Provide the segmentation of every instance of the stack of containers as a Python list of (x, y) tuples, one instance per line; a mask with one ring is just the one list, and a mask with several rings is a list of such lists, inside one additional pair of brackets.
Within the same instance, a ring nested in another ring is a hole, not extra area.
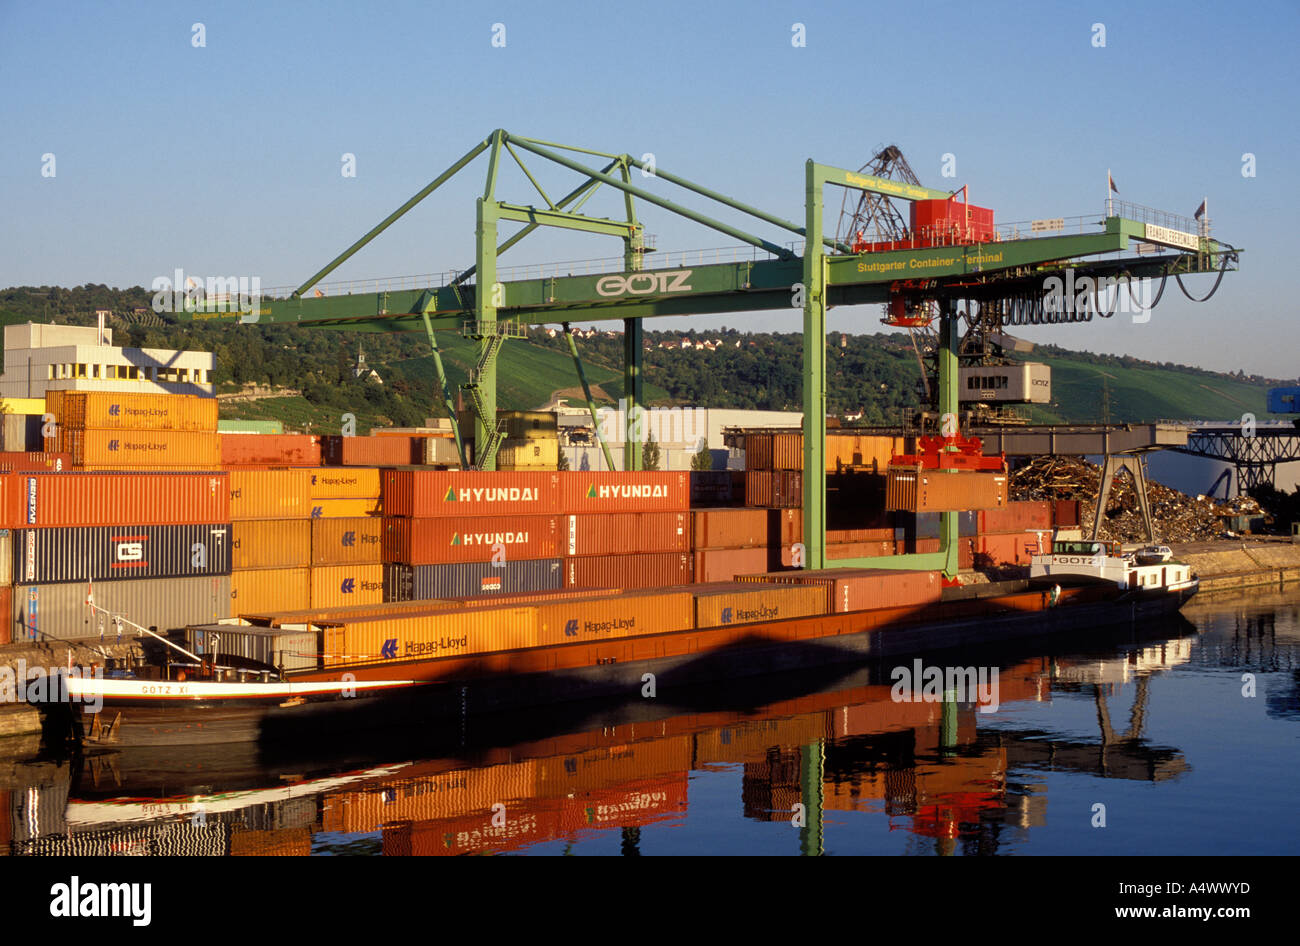
[(214, 398), (185, 395), (86, 391), (49, 391), (46, 396), (47, 411), (55, 417), (54, 435), (45, 437), (46, 452), (71, 454), (74, 468), (85, 470), (214, 470), (220, 467), (221, 451), (217, 428), (217, 402)]
[(223, 618), (229, 613), (231, 549), (229, 486), (226, 474), (162, 472), (105, 473), (61, 472), (10, 474), (2, 476), (8, 520), (15, 528), (12, 535), (11, 635), (18, 639), (31, 639), (42, 633), (66, 639), (117, 633), (108, 619), (93, 618), (85, 604), (92, 593), (95, 603), (141, 625), (163, 632)]
[(232, 614), (382, 603), (381, 520), (379, 513), (379, 471), (375, 469), (316, 469), (272, 470), (240, 469), (229, 472), (233, 533)]
[(690, 499), (690, 478), (687, 472), (575, 472), (559, 472), (559, 500), (562, 523), (561, 550), (564, 557), (564, 586), (574, 588), (610, 587), (628, 589), (672, 587), (692, 582)]
[(383, 601), (404, 601), (554, 590), (562, 586), (560, 502), (560, 474), (553, 472), (472, 472), (406, 469), (382, 472), (383, 538)]

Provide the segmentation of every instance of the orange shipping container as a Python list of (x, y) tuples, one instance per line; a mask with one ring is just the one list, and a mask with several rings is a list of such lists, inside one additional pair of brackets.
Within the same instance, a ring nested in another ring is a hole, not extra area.
[(230, 515), (233, 520), (288, 519), (309, 516), (311, 508), (308, 471), (294, 470), (233, 470), (228, 472), (230, 488)]
[(688, 525), (690, 513), (684, 512), (670, 513), (645, 513), (570, 515), (563, 517), (560, 524), (564, 533), (560, 544), (566, 555), (596, 555), (628, 553), (684, 552), (689, 549)]
[(294, 466), (317, 467), (321, 462), (321, 450), (319, 437), (308, 435), (278, 435), (243, 433), (219, 433), (222, 466), (253, 465)]
[(618, 587), (626, 589), (661, 588), (689, 584), (691, 580), (691, 555), (684, 553), (657, 553), (647, 554), (567, 557), (564, 561), (564, 584), (569, 588)]
[(702, 588), (694, 592), (696, 612), (696, 626), (701, 628), (766, 621), (776, 621), (826, 613), (827, 603), (824, 589), (816, 586), (784, 585), (760, 586), (744, 583), (734, 583), (722, 588)]
[(493, 804), (504, 803), (508, 811), (512, 802), (533, 797), (536, 783), (536, 761), (525, 761), (468, 769), (463, 768), (406, 778), (389, 778), (363, 790), (332, 792), (325, 796), (321, 825), (325, 831), (372, 832), (391, 822), (457, 817), (479, 811), (491, 811)]
[(746, 433), (744, 440), (745, 458), (745, 470), (750, 471), (764, 471), (772, 469), (773, 434), (768, 433)]
[(215, 398), (190, 395), (117, 392), (60, 391), (47, 393), (47, 407), (62, 428), (109, 428), (132, 430), (159, 430), (216, 432), (218, 417), (218, 403)]
[(305, 519), (274, 519), (270, 520), (238, 520), (231, 524), (231, 565), (234, 570), (269, 568), (292, 568), (305, 566), (310, 562), (311, 546), (311, 523)]
[(942, 593), (941, 573), (934, 571), (841, 568), (812, 571), (797, 570), (756, 575), (740, 576), (738, 580), (748, 582), (818, 585), (826, 590), (829, 612), (842, 612), (918, 606), (938, 601)]
[(689, 591), (620, 596), (600, 599), (583, 599), (537, 605), (537, 644), (542, 646), (595, 641), (691, 629), (694, 625), (694, 597)]
[(766, 510), (752, 508), (708, 509), (697, 510), (692, 513), (693, 527), (693, 548), (697, 550), (708, 549), (730, 549), (765, 548), (769, 540), (769, 516)]
[(385, 470), (383, 474), (384, 507), (387, 515), (418, 518), (464, 516), (551, 515), (559, 511), (559, 474), (547, 471), (523, 472), (478, 472), (415, 470)]
[(179, 466), (217, 469), (221, 465), (218, 435), (214, 432), (157, 430), (152, 429), (74, 428), (59, 426), (55, 436), (45, 438), (47, 452), (65, 452), (71, 455), (74, 466), (106, 465), (162, 468)]
[(690, 509), (690, 478), (687, 472), (597, 472), (568, 471), (559, 473), (561, 511), (566, 514), (647, 512), (651, 511), (684, 512)]
[(958, 472), (939, 471), (909, 467), (894, 467), (889, 470), (886, 488), (886, 509), (892, 511), (930, 512), (999, 509), (1006, 506), (1008, 499), (1006, 473)]
[(499, 548), (503, 548), (507, 557), (519, 560), (555, 558), (560, 545), (559, 518), (551, 516), (486, 517), (469, 517), (417, 519), (390, 517), (384, 518), (383, 561), (416, 565), (492, 561)]
[(313, 501), (333, 499), (379, 499), (381, 492), (379, 470), (370, 468), (355, 468), (339, 469), (331, 468), (310, 471), (310, 495)]
[(1018, 533), (1033, 530), (1052, 530), (1052, 503), (1045, 501), (1009, 502), (1004, 509), (980, 510), (978, 517), (978, 533), (983, 534)]
[(280, 610), (301, 610), (310, 607), (310, 568), (273, 568), (235, 571), (231, 575), (231, 616), (237, 616), (248, 613), (261, 613)]
[(121, 524), (156, 525), (222, 523), (230, 521), (229, 483), (226, 473), (179, 473), (157, 472), (103, 473), (58, 472), (13, 474), (9, 484), (18, 486), (9, 502), (15, 503), (10, 519), (19, 526), (96, 526)]
[(732, 582), (737, 575), (749, 574), (766, 570), (769, 566), (770, 551), (764, 547), (741, 549), (714, 549), (698, 550), (693, 553), (693, 580), (698, 583), (721, 582)]
[(310, 569), (310, 599), (307, 607), (315, 608), (359, 605), (380, 604), (383, 600), (383, 583), (382, 564), (352, 564), (350, 565), (317, 566)]
[(324, 564), (377, 563), (382, 561), (383, 520), (378, 517), (355, 517), (351, 518), (316, 518), (311, 521), (311, 562), (316, 565)]

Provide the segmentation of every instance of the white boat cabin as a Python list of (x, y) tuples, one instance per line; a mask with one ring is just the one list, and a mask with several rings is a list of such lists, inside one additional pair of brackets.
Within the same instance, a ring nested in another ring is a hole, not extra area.
[(1119, 588), (1179, 590), (1192, 586), (1196, 582), (1189, 565), (1171, 559), (1150, 564), (1141, 564), (1135, 554), (1123, 552), (1117, 542), (1091, 541), (1056, 541), (1050, 553), (1034, 555), (1031, 560), (1030, 576), (1088, 576), (1114, 582)]

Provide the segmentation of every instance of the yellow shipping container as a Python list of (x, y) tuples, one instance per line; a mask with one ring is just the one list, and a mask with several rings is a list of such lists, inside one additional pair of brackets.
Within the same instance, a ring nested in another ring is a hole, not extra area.
[(375, 517), (381, 516), (382, 506), (379, 497), (359, 498), (312, 499), (309, 512), (312, 519), (329, 519)]
[(73, 466), (123, 466), (164, 469), (170, 467), (182, 467), (220, 470), (220, 445), (216, 432), (177, 431), (149, 429), (73, 428), (60, 425), (56, 429), (54, 437), (44, 437), (46, 451), (71, 454)]
[(275, 611), (264, 614), (247, 613), (242, 615), (254, 625), (268, 627), (288, 627), (326, 624), (339, 626), (353, 620), (376, 617), (395, 617), (428, 614), (449, 610), (458, 610), (465, 607), (465, 602), (458, 600), (429, 599), (421, 601), (383, 602), (378, 604), (304, 609), (295, 611)]
[(306, 566), (311, 560), (312, 523), (306, 519), (276, 519), (272, 520), (237, 520), (231, 524), (231, 565), (234, 570), (266, 568), (296, 568)]
[(537, 646), (537, 609), (530, 607), (506, 607), (449, 611), (432, 614), (358, 619), (336, 628), (326, 628), (323, 634), (326, 667), (347, 663), (424, 658), (453, 657), (502, 651)]
[(317, 608), (380, 604), (383, 600), (383, 585), (382, 564), (354, 564), (350, 565), (318, 566), (310, 569), (310, 600), (304, 607)]
[(660, 592), (613, 597), (567, 601), (538, 605), (538, 646), (605, 640), (647, 634), (688, 630), (694, 627), (694, 595), (688, 591), (676, 592)]
[(60, 391), (47, 394), (47, 407), (61, 426), (80, 429), (108, 428), (114, 429), (216, 432), (218, 417), (218, 403), (215, 398), (190, 395), (137, 393), (105, 391)]
[(569, 755), (551, 756), (537, 760), (535, 798), (557, 798), (581, 791), (593, 791), (617, 787), (629, 781), (676, 772), (688, 772), (693, 766), (694, 736), (678, 735), (659, 738), (630, 741), (614, 746), (591, 747)]
[(378, 499), (381, 494), (379, 470), (375, 468), (323, 468), (309, 471), (310, 477), (310, 495), (313, 500), (330, 499)]
[[(345, 518), (313, 518), (311, 522), (311, 561), (313, 565), (334, 564), (377, 563), (382, 561), (381, 542), (383, 531), (383, 519), (376, 516)], [(350, 502), (345, 500), (333, 502)]]
[(311, 513), (311, 498), (309, 484), (310, 470), (230, 470), (229, 474), (231, 519), (239, 520), (307, 518)]
[(238, 616), (244, 613), (260, 613), (279, 610), (301, 610), (310, 606), (310, 569), (304, 567), (239, 570), (231, 571), (231, 616)]
[(696, 626), (702, 628), (767, 621), (783, 620), (825, 613), (827, 604), (825, 588), (819, 585), (773, 585), (757, 588), (753, 584), (738, 588), (695, 591)]
[(557, 439), (534, 439), (523, 441), (508, 441), (499, 448), (496, 459), (497, 470), (531, 470), (536, 469), (553, 470), (557, 468), (559, 451)]
[(42, 415), (47, 412), (46, 402), (44, 398), (0, 398), (0, 414)]

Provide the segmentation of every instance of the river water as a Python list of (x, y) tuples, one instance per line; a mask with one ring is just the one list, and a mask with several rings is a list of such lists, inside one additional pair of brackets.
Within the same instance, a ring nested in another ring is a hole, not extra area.
[[(1195, 600), (1178, 617), (1146, 627), (1097, 628), (1086, 634), (926, 657), (923, 661), (775, 677), (621, 704), (578, 704), (546, 713), (450, 721), (444, 733), (378, 733), (309, 757), (243, 746), (187, 751), (124, 751), (81, 760), (45, 759), (15, 764), (0, 791), (7, 808), (0, 841), (14, 855), (68, 854), (333, 855), (512, 853), (543, 855), (796, 854), (1292, 854), (1300, 840), (1300, 820), (1290, 782), (1300, 756), (1300, 590)], [(973, 672), (926, 689), (930, 668)], [(902, 673), (920, 674), (912, 691)]]

